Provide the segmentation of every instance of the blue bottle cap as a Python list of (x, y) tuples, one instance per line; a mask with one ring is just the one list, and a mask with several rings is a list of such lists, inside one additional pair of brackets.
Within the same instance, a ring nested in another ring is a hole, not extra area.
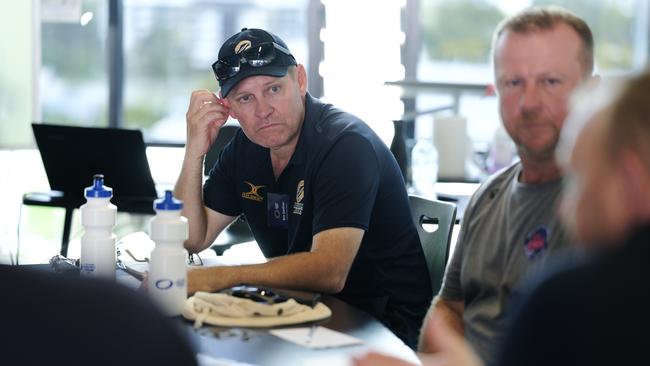
[(165, 193), (164, 198), (158, 199), (154, 201), (154, 210), (181, 210), (183, 206), (183, 202), (179, 200), (174, 198), (171, 190), (166, 190)]
[(113, 196), (113, 192), (112, 188), (103, 185), (104, 181), (104, 176), (101, 174), (95, 174), (93, 177), (93, 185), (85, 189), (85, 198), (109, 198)]

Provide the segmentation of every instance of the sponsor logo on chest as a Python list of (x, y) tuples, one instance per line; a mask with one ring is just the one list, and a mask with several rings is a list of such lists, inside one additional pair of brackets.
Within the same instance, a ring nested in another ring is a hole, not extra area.
[(538, 256), (546, 250), (549, 244), (550, 230), (545, 226), (541, 226), (533, 230), (528, 233), (524, 241), (524, 252), (527, 257), (531, 260)]
[(260, 193), (260, 189), (264, 188), (266, 186), (264, 185), (256, 185), (250, 182), (246, 181), (243, 182), (246, 184), (251, 188), (247, 191), (243, 191), (241, 196), (246, 199), (258, 202), (262, 202), (264, 199), (262, 195)]
[(293, 206), (293, 213), (297, 215), (302, 215), (304, 202), (302, 202), (304, 198), (304, 180), (300, 180), (297, 185), (296, 194), (296, 199)]

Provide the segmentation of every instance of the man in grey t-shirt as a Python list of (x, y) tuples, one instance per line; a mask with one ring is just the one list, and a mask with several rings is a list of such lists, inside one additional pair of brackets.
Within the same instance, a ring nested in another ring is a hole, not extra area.
[[(593, 78), (593, 39), (590, 29), (583, 20), (561, 9), (555, 7), (528, 9), (502, 22), (496, 30), (493, 43), (495, 82), (498, 93), (500, 114), (505, 129), (516, 144), (520, 162), (490, 177), (472, 198), (467, 208), (456, 248), (446, 274), (441, 293), (435, 299), (425, 320), (425, 328), (430, 321), (442, 321), (465, 336), (486, 363), (493, 361), (492, 349), (499, 336), (505, 311), (514, 287), (531, 268), (544, 262), (549, 253), (568, 244), (568, 239), (556, 216), (556, 203), (561, 189), (562, 173), (555, 159), (554, 151), (566, 116), (570, 94), (579, 85)], [(427, 339), (427, 332), (422, 332), (420, 351), (427, 353), (437, 352), (435, 339)]]
[(522, 173), (522, 164), (517, 163), (491, 177), (471, 199), (459, 237), (459, 243), (447, 272), (439, 301), (463, 302), (465, 306), (462, 315), (465, 337), (481, 355), (485, 361), (490, 361), (493, 344), (497, 343), (498, 330), (502, 327), (504, 312), (515, 286), (525, 274), (535, 267), (541, 267), (548, 257), (548, 253), (565, 247), (570, 241), (556, 214), (556, 204), (561, 194), (562, 181), (560, 177), (551, 181), (532, 184), (521, 182), (518, 178)]

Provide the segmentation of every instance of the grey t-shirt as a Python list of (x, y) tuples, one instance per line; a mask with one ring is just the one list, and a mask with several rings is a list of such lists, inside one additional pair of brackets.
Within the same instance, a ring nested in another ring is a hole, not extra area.
[(489, 178), (474, 195), (468, 204), (452, 259), (446, 272), (441, 294), (444, 299), (452, 301), (463, 301), (465, 306), (463, 316), (465, 336), (486, 363), (493, 362), (493, 349), (502, 331), (507, 305), (516, 286), (533, 268), (537, 270), (546, 262), (550, 252), (566, 247), (569, 243), (568, 235), (557, 219), (557, 206), (562, 186), (562, 180), (533, 185), (517, 182), (522, 166), (517, 163)]

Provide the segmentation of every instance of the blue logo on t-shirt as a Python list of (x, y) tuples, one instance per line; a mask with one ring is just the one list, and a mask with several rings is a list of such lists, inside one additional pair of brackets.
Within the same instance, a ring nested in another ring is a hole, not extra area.
[(541, 253), (547, 249), (548, 245), (549, 231), (546, 226), (541, 226), (531, 231), (526, 237), (524, 243), (524, 251), (526, 255), (529, 259), (533, 259)]

